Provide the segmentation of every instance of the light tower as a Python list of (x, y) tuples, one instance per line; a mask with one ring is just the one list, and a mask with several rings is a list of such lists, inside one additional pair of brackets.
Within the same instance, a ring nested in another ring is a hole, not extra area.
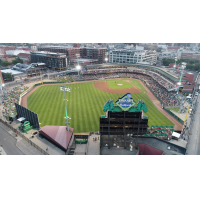
[(80, 75), (79, 72), (81, 70), (81, 66), (79, 64), (78, 58), (80, 58), (80, 54), (76, 54), (78, 66), (77, 64), (76, 68), (78, 71), (78, 77)]
[[(183, 67), (181, 74), (179, 82), (177, 83), (178, 87), (177, 92), (177, 96), (179, 93), (179, 89), (182, 83), (181, 82), (184, 71), (185, 67), (186, 67), (186, 63), (184, 62), (182, 62), (182, 69)], [(183, 107), (183, 99), (182, 97), (181, 103), (179, 109), (179, 113), (180, 113)]]
[(175, 57), (175, 61), (174, 70), (175, 72), (176, 67), (176, 63), (178, 59), (176, 58), (178, 57)]
[(180, 85), (183, 84), (181, 82), (184, 71), (185, 67), (186, 67), (186, 63), (184, 62), (182, 62), (182, 66), (183, 70), (182, 70), (179, 82), (177, 83), (178, 85), (177, 93), (178, 95)]
[(66, 101), (69, 101), (67, 100), (66, 99), (65, 91), (70, 92), (72, 92), (70, 90), (72, 89), (70, 87), (60, 86), (59, 86), (61, 91), (64, 91), (64, 95), (65, 105), (65, 112), (66, 116), (65, 119), (66, 117), (67, 131), (69, 131), (69, 124), (68, 119), (72, 119), (68, 117), (67, 112), (67, 106)]
[(108, 52), (105, 53), (106, 56), (105, 60), (107, 64), (108, 58)]

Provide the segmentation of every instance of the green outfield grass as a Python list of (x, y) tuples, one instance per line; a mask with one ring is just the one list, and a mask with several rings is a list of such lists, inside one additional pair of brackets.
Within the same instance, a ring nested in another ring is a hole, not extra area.
[[(112, 82), (110, 81), (108, 82), (108, 86), (113, 89), (119, 89), (132, 88), (133, 87), (130, 83), (122, 81), (116, 81), (118, 80)], [(118, 85), (118, 84), (122, 84), (123, 85)]]
[[(71, 118), (70, 123), (70, 127), (73, 127), (75, 133), (81, 132), (98, 131), (99, 129), (100, 116), (104, 115), (103, 108), (104, 105), (108, 99), (112, 99), (115, 101), (124, 94), (115, 94), (104, 92), (99, 90), (94, 87), (94, 82), (71, 84), (67, 84), (72, 88), (70, 93), (66, 92), (68, 115)], [(42, 126), (49, 125), (60, 125), (65, 126), (65, 111), (64, 92), (60, 90), (58, 85), (47, 85), (39, 88), (29, 96), (27, 100), (28, 108), (32, 111), (36, 112), (39, 116), (39, 120)], [(165, 117), (162, 113), (158, 111), (156, 107), (152, 102), (147, 95), (145, 90), (138, 80), (132, 79), (120, 79), (123, 80), (131, 80), (133, 84), (137, 87), (142, 91), (141, 93), (133, 94), (132, 97), (137, 103), (141, 99), (146, 103), (148, 111), (145, 115), (149, 117), (149, 126), (154, 125), (174, 125), (169, 119)]]

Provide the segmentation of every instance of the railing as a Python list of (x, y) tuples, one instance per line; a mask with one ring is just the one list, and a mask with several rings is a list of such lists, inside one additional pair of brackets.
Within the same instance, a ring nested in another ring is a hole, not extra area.
[(85, 155), (89, 154), (88, 153), (89, 140), (89, 135), (88, 137), (86, 149)]
[(23, 96), (33, 89), (34, 86), (29, 87), (26, 91), (24, 91), (21, 95), (20, 93), (19, 101), (19, 105), (21, 105), (21, 100)]
[[(66, 155), (69, 155), (71, 148), (73, 145), (74, 143), (76, 145), (74, 141), (75, 141), (74, 134), (73, 134), (70, 140), (66, 153)], [(76, 147), (76, 146), (75, 145), (75, 147)]]
[(8, 124), (1, 119), (0, 118), (0, 122), (1, 122), (13, 131), (18, 135), (28, 142), (30, 144), (40, 151), (41, 153), (45, 155), (49, 155), (47, 152), (42, 149), (31, 140), (26, 137), (20, 132), (19, 131)]
[(184, 121), (181, 119), (176, 115), (172, 112), (171, 111), (164, 108), (165, 111), (167, 112), (178, 121), (182, 124), (184, 124)]

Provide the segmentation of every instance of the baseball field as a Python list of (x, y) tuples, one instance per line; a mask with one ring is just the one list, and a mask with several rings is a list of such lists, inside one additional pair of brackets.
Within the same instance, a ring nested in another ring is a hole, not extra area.
[[(140, 99), (144, 101), (147, 107), (148, 112), (144, 114), (149, 117), (149, 126), (154, 125), (163, 125), (174, 126), (174, 124), (164, 115), (160, 112), (151, 100), (147, 94), (147, 92), (140, 82), (135, 79), (111, 79), (113, 80), (85, 82), (65, 85), (71, 87), (71, 92), (66, 92), (67, 106), (67, 111), (70, 118), (70, 127), (73, 127), (75, 133), (79, 133), (93, 131), (98, 131), (99, 129), (100, 116), (105, 114), (103, 111), (103, 107), (107, 100), (112, 99), (115, 101), (120, 97), (130, 91), (135, 102), (137, 103)], [(39, 122), (41, 123), (41, 127), (47, 125), (55, 125), (66, 126), (64, 92), (60, 90), (59, 85), (45, 85), (40, 87), (27, 97), (27, 108), (35, 112), (39, 115)]]

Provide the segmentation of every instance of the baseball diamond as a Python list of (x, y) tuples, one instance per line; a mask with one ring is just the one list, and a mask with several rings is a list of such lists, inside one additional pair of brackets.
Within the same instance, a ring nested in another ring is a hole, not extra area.
[[(131, 93), (133, 100), (137, 103), (141, 100), (145, 102), (146, 106), (148, 107), (148, 111), (144, 114), (149, 117), (148, 125), (163, 125), (174, 126), (174, 123), (167, 118), (160, 109), (150, 98), (151, 94), (143, 84), (139, 80), (128, 78), (123, 78), (121, 79), (115, 79), (99, 81), (94, 81), (71, 83), (67, 84), (67, 86), (71, 87), (71, 92), (66, 92), (67, 104), (67, 111), (70, 118), (70, 126), (74, 128), (74, 132), (77, 133), (93, 131), (99, 131), (99, 116), (104, 115), (103, 107), (105, 103), (109, 99), (113, 99), (114, 102), (123, 95), (127, 93)], [(40, 123), (42, 127), (46, 125), (57, 125), (62, 126), (66, 125), (65, 115), (65, 111), (64, 92), (60, 90), (59, 85), (43, 85), (38, 87), (23, 97), (22, 105), (26, 107), (32, 111), (38, 114)], [(114, 83), (114, 90), (113, 88), (112, 83)], [(27, 99), (27, 105), (26, 102), (26, 97)]]

